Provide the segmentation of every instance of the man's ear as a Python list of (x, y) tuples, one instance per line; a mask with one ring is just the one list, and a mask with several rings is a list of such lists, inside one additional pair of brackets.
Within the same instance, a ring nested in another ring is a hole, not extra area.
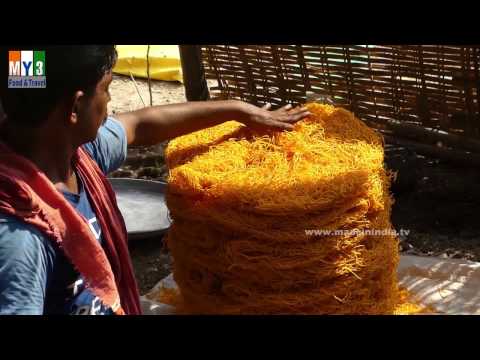
[(77, 124), (80, 115), (82, 111), (82, 109), (84, 102), (85, 96), (84, 92), (79, 90), (80, 91), (76, 91), (74, 95), (71, 99), (69, 115), (69, 122), (72, 124)]

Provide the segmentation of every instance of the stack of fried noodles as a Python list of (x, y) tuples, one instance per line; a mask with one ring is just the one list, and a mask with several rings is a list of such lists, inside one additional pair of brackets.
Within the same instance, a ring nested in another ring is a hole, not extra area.
[(307, 105), (312, 115), (296, 124), (293, 131), (257, 133), (234, 121), (174, 139), (165, 152), (170, 171), (167, 201), (174, 222), (166, 239), (174, 260), (174, 278), (179, 287), (181, 300), (174, 301), (181, 312), (203, 314), (393, 314), (399, 298), (397, 285), (396, 270), (399, 257), (397, 239), (391, 232), (390, 215), (392, 201), (389, 192), (390, 177), (384, 168), (383, 142), (380, 136), (345, 109), (313, 103)]

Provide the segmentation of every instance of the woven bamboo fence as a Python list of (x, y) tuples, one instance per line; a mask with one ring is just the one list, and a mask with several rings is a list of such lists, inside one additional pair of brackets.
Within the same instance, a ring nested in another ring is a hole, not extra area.
[(258, 105), (268, 102), (275, 106), (291, 103), (296, 104), (316, 99), (327, 99), (354, 112), (361, 119), (385, 133), (389, 141), (403, 143), (421, 152), (451, 160), (469, 163), (480, 163), (480, 94), (478, 90), (480, 83), (480, 46), (416, 45), (340, 45), (209, 45), (199, 46), (205, 79), (215, 81), (208, 95), (213, 99), (239, 99)]

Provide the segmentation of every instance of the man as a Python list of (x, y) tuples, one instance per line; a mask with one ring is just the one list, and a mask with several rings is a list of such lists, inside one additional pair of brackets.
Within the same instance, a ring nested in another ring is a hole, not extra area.
[(6, 117), (0, 124), (0, 314), (140, 314), (139, 295), (128, 252), (125, 225), (117, 207), (114, 194), (105, 176), (120, 167), (126, 157), (128, 145), (151, 145), (233, 119), (251, 127), (290, 130), (293, 123), (310, 114), (306, 109), (291, 109), (287, 107), (274, 111), (237, 101), (198, 102), (151, 107), (111, 117), (107, 117), (107, 105), (110, 100), (109, 87), (112, 80), (112, 72), (117, 56), (114, 46), (34, 46), (46, 52), (47, 89), (8, 89), (7, 84), (8, 48), (2, 47), (0, 54), (0, 97)]

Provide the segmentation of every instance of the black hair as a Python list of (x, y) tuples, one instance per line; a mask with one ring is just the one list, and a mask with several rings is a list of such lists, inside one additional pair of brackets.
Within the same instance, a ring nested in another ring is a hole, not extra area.
[[(3, 105), (3, 109), (7, 117), (7, 121), (34, 127), (40, 125), (60, 102), (71, 97), (79, 90), (83, 91), (88, 95), (93, 94), (96, 86), (103, 76), (113, 68), (117, 59), (117, 53), (114, 45), (85, 45), (61, 46), (41, 45), (25, 46), (20, 47), (10, 46), (0, 46), (0, 100)], [(8, 88), (9, 62), (9, 51), (22, 50), (45, 51), (45, 66), (46, 88)]]

